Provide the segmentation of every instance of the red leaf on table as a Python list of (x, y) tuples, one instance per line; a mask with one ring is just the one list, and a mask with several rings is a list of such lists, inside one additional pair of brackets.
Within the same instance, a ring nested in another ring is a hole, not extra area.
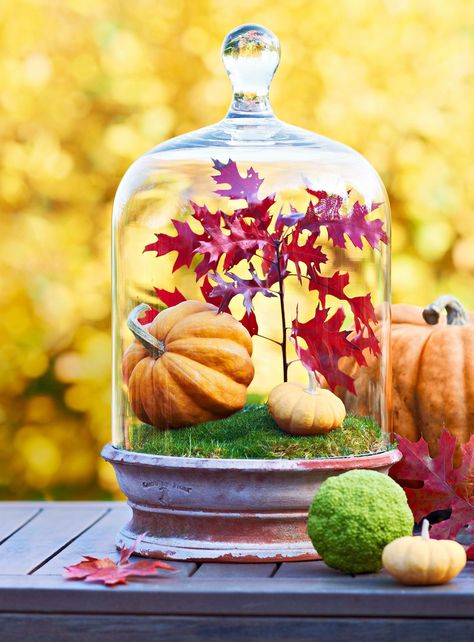
[(436, 539), (448, 538), (453, 539), (466, 524), (474, 521), (474, 482), (473, 478), (474, 448), (474, 436), (461, 447), (462, 454), (461, 465), (454, 469), (453, 458), (456, 446), (456, 438), (444, 430), (439, 439), (439, 451), (436, 457), (430, 458), (427, 442), (422, 438), (416, 442), (411, 442), (402, 436), (397, 436), (403, 459), (391, 468), (390, 474), (404, 489), (416, 522), (419, 522), (433, 511), (451, 509), (451, 514), (448, 519), (432, 526), (430, 533)]
[(316, 204), (310, 201), (305, 216), (298, 222), (298, 229), (307, 230), (319, 237), (322, 226), (326, 228), (328, 235), (335, 247), (346, 248), (346, 235), (356, 248), (363, 249), (363, 237), (374, 248), (378, 248), (381, 242), (386, 244), (388, 240), (386, 233), (383, 228), (383, 222), (379, 219), (367, 220), (367, 215), (379, 207), (380, 203), (374, 203), (370, 210), (363, 204), (357, 201), (347, 214), (340, 211), (344, 201), (343, 197), (335, 194), (328, 194), (324, 192), (315, 192), (306, 190), (310, 193), (320, 198)]
[[(353, 378), (341, 371), (338, 366), (340, 358), (347, 356), (363, 358), (361, 349), (348, 339), (350, 331), (340, 330), (345, 317), (344, 312), (341, 307), (332, 317), (328, 319), (329, 310), (318, 306), (313, 318), (306, 322), (300, 322), (297, 317), (293, 320), (291, 338), (295, 346), (298, 356), (307, 370), (323, 375), (329, 385), (333, 390), (338, 386), (343, 386), (351, 392), (355, 392)], [(307, 345), (306, 349), (300, 345), (299, 339), (304, 340)]]
[(177, 232), (176, 236), (172, 236), (165, 234), (155, 234), (157, 240), (153, 243), (146, 245), (143, 252), (155, 251), (157, 257), (163, 256), (171, 252), (176, 251), (177, 255), (173, 268), (173, 272), (177, 271), (181, 266), (190, 267), (196, 249), (201, 241), (208, 238), (206, 234), (198, 234), (193, 231), (188, 223), (172, 219), (171, 221)]
[(241, 199), (245, 199), (248, 203), (259, 202), (258, 191), (263, 181), (252, 167), (248, 169), (245, 177), (241, 176), (238, 170), (236, 162), (229, 159), (228, 163), (223, 163), (217, 160), (213, 160), (213, 167), (218, 171), (217, 175), (213, 176), (214, 181), (219, 185), (226, 184), (230, 186), (226, 189), (215, 190), (217, 194), (234, 200)]
[(64, 578), (72, 580), (83, 580), (87, 582), (100, 582), (108, 586), (114, 586), (120, 584), (126, 584), (129, 579), (134, 577), (157, 576), (157, 569), (163, 569), (169, 571), (177, 570), (161, 560), (142, 560), (134, 562), (129, 561), (136, 548), (137, 542), (130, 548), (122, 547), (118, 564), (109, 558), (104, 558), (100, 559), (92, 556), (84, 555), (82, 561), (74, 565), (65, 567), (65, 571)]

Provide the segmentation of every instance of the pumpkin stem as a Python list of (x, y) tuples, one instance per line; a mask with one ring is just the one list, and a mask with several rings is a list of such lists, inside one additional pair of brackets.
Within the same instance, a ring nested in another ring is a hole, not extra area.
[(447, 324), (461, 326), (469, 324), (469, 319), (463, 306), (458, 299), (451, 295), (447, 294), (441, 296), (434, 302), (424, 308), (423, 315), (425, 322), (431, 325), (436, 325), (439, 321), (441, 313), (445, 308), (447, 315)]
[(423, 519), (422, 523), (421, 536), (423, 539), (428, 540), (430, 539), (429, 532), (429, 522), (427, 519)]
[(320, 387), (319, 383), (314, 372), (315, 371), (308, 371), (308, 375), (309, 381), (308, 387), (306, 391), (307, 392), (311, 394), (318, 394), (318, 391)]
[(149, 333), (145, 327), (139, 323), (138, 318), (145, 312), (151, 309), (149, 305), (142, 303), (135, 307), (130, 313), (127, 319), (127, 325), (135, 337), (149, 352), (152, 357), (156, 359), (162, 356), (165, 351), (164, 343)]

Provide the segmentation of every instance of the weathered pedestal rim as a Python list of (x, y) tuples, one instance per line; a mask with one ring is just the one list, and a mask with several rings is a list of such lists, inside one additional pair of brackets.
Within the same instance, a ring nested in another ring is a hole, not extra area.
[(385, 473), (402, 457), (400, 451), (393, 449), (371, 455), (308, 460), (209, 459), (152, 455), (123, 450), (108, 444), (102, 449), (102, 457), (114, 466), (120, 488), (127, 497), (132, 511), (132, 519), (120, 531), (116, 540), (117, 546), (131, 545), (141, 533), (148, 533), (137, 547), (137, 553), (147, 557), (193, 561), (212, 561), (268, 562), (319, 559), (306, 533), (306, 517), (308, 508), (317, 489), (328, 477), (354, 469), (370, 469)]

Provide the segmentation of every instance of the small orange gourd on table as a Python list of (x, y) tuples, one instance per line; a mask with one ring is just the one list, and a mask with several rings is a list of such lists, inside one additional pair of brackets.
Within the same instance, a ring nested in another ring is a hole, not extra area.
[(133, 411), (140, 420), (161, 429), (177, 428), (226, 417), (245, 406), (247, 389), (254, 376), (254, 367), (251, 359), (252, 349), (251, 337), (245, 327), (230, 314), (218, 312), (217, 306), (207, 303), (189, 300), (163, 310), (149, 325), (141, 325), (137, 318), (150, 307), (145, 304), (138, 305), (129, 315), (128, 325), (137, 340), (127, 348), (122, 361), (124, 379), (128, 386), (129, 401)]
[(310, 435), (323, 434), (340, 427), (346, 415), (346, 411), (343, 402), (332, 392), (318, 386), (315, 375), (311, 372), (309, 376), (309, 384), (307, 388), (297, 383), (287, 382), (277, 385), (271, 392), (268, 399), (268, 405), (270, 413), (277, 424), (283, 431), (296, 435)]
[(451, 540), (432, 540), (429, 536), (429, 524), (427, 520), (423, 520), (421, 536), (409, 536), (396, 539), (385, 547), (382, 557), (382, 563), (387, 572), (400, 582), (409, 585), (429, 585), (442, 584), (448, 582), (459, 574), (466, 564), (466, 552), (460, 544)]

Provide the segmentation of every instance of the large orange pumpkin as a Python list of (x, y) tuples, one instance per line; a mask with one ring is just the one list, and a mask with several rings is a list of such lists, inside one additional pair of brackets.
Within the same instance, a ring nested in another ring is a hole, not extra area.
[[(439, 437), (444, 428), (457, 438), (459, 444), (466, 443), (474, 431), (474, 313), (467, 314), (459, 301), (450, 295), (445, 295), (425, 308), (402, 304), (392, 305), (392, 378), (393, 382), (392, 397), (394, 431), (415, 442), (422, 436), (427, 441), (431, 455), (436, 455)], [(357, 393), (356, 410), (365, 415), (368, 409), (367, 399), (370, 389), (371, 381), (375, 378), (378, 360), (368, 357), (369, 367), (359, 369), (353, 364), (346, 364), (345, 370), (355, 376)], [(446, 318), (441, 314), (446, 309)]]
[(134, 309), (129, 317), (128, 324), (136, 339), (123, 355), (123, 371), (132, 410), (139, 419), (160, 429), (176, 428), (225, 417), (241, 409), (245, 405), (247, 388), (254, 376), (254, 369), (251, 358), (252, 350), (251, 337), (243, 325), (227, 313), (219, 313), (214, 305), (196, 301), (185, 301), (161, 312), (149, 325), (141, 326), (136, 319), (149, 307), (143, 304)]

